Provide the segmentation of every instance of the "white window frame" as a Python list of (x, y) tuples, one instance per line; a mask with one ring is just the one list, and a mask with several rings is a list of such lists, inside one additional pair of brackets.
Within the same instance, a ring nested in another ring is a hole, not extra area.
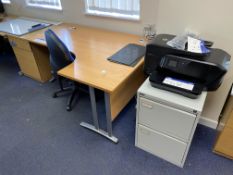
[(139, 0), (139, 14), (137, 15), (122, 14), (117, 12), (107, 12), (95, 10), (90, 10), (88, 6), (87, 0), (83, 0), (85, 1), (85, 14), (87, 15), (98, 16), (107, 17), (120, 19), (131, 20), (135, 21), (139, 21), (141, 16), (141, 0)]
[(6, 4), (10, 4), (12, 2), (9, 0), (1, 0), (2, 3)]
[(59, 6), (58, 7), (56, 6), (47, 5), (39, 4), (33, 4), (29, 2), (31, 0), (26, 0), (26, 5), (29, 7), (41, 8), (46, 9), (56, 10), (61, 11), (62, 9), (62, 7), (61, 0), (57, 0), (59, 1)]

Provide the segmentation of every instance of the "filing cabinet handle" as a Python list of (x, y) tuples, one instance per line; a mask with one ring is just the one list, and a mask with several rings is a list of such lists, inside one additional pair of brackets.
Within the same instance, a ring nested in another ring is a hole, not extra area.
[(142, 128), (140, 128), (142, 134), (146, 135), (150, 135), (151, 133), (151, 132)]
[(153, 106), (149, 104), (143, 102), (142, 105), (144, 107), (151, 109), (153, 108)]

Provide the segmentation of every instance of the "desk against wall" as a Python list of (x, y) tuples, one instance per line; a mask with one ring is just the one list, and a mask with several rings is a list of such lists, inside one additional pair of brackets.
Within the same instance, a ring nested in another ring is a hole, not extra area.
[[(107, 58), (109, 57), (129, 43), (141, 44), (139, 36), (93, 28), (71, 24), (61, 24), (56, 26), (52, 26), (51, 29), (55, 31), (62, 40), (68, 47), (70, 51), (76, 55), (76, 60), (70, 65), (58, 72), (60, 75), (73, 80), (87, 85), (92, 88), (96, 88), (105, 92), (106, 108), (107, 113), (106, 115), (108, 126), (108, 131), (107, 135), (112, 136), (112, 128), (111, 123), (134, 95), (139, 87), (145, 79), (143, 71), (143, 59), (134, 67), (130, 67), (108, 61)], [(42, 31), (34, 32), (24, 36), (21, 38), (30, 42), (31, 48), (38, 53), (43, 53), (42, 47), (46, 45), (44, 40), (43, 29)]]

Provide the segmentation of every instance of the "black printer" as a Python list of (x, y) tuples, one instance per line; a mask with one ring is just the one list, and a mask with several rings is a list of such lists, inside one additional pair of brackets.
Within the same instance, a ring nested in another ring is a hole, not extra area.
[(189, 52), (188, 51), (176, 49), (166, 44), (171, 40), (176, 36), (173, 35), (165, 34), (161, 34), (156, 36), (156, 38), (148, 44), (147, 43), (146, 50), (144, 72), (148, 75), (150, 75), (149, 79), (152, 86), (163, 89), (178, 93), (185, 96), (192, 98), (196, 98), (200, 95), (203, 90), (212, 91), (216, 90), (221, 84), (223, 78), (229, 67), (230, 61), (230, 55), (226, 52), (220, 49), (211, 48), (209, 53), (202, 54)]

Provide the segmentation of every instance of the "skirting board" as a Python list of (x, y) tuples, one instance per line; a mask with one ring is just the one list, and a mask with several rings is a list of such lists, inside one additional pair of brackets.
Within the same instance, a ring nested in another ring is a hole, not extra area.
[(199, 124), (206, 126), (213, 129), (216, 129), (218, 125), (218, 122), (214, 120), (209, 119), (204, 117), (200, 117), (199, 122)]

